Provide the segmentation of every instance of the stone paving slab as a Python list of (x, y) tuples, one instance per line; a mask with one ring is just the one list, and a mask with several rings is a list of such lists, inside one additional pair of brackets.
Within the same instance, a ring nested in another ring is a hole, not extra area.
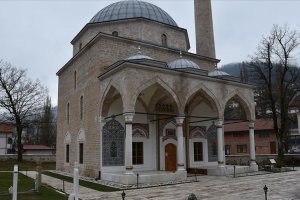
[[(263, 189), (264, 185), (267, 185), (269, 189), (268, 195), (268, 199), (273, 200), (300, 200), (300, 171), (292, 171), (294, 172), (275, 173), (256, 176), (242, 177), (237, 178), (205, 176), (198, 177), (199, 182), (189, 183), (177, 185), (134, 190), (130, 190), (126, 191), (126, 199), (139, 199), (168, 200), (172, 199), (185, 200), (190, 193), (194, 193), (199, 200), (207, 199), (208, 200), (264, 200), (264, 193)], [(94, 198), (94, 200), (115, 199), (120, 199), (120, 192), (116, 192), (112, 193), (107, 193), (98, 198)]]
[[(268, 194), (268, 200), (300, 200), (300, 171), (291, 171), (293, 172), (276, 173), (254, 176), (250, 176), (234, 178), (230, 177), (198, 176), (198, 182), (189, 183), (141, 189), (127, 190), (125, 191), (126, 195), (126, 200), (146, 200), (150, 199), (155, 200), (185, 200), (193, 192), (199, 200), (205, 199), (210, 200), (264, 200), (264, 193), (263, 189), (264, 185), (267, 185), (269, 189)], [(122, 191), (116, 192), (101, 192), (80, 186), (80, 198), (88, 200), (99, 200), (122, 199), (121, 196)], [(42, 174), (42, 181), (57, 189), (62, 189), (62, 181)], [(66, 193), (70, 193), (72, 190), (72, 183), (65, 182)], [(35, 177), (34, 171), (30, 174), (31, 177)]]

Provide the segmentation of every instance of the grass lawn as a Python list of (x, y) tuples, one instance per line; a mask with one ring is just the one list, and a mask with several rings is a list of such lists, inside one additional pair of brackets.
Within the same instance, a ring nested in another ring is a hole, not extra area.
[[(94, 183), (88, 181), (80, 180), (79, 183), (82, 186), (99, 191), (106, 192), (121, 191), (118, 189), (103, 185)], [(56, 178), (69, 182), (73, 182), (73, 178), (71, 177), (58, 174), (47, 171), (44, 171), (43, 174)]]
[[(9, 160), (1, 161), (0, 166), (0, 171), (13, 171), (14, 165), (14, 164), (18, 164), (19, 170), (19, 171), (23, 171), (27, 170), (29, 171), (36, 170), (36, 162), (30, 161), (23, 161), (22, 163), (18, 163), (18, 161), (14, 159), (7, 159)], [(43, 162), (42, 165), (42, 170), (55, 170), (55, 162)]]
[[(43, 185), (39, 193), (23, 194), (18, 194), (18, 200), (66, 200), (68, 199), (66, 195), (61, 194), (57, 192), (51, 188), (47, 186)], [(3, 200), (11, 200), (13, 196), (6, 194), (8, 195), (3, 195), (1, 194), (7, 193), (9, 187), (12, 186), (13, 182), (13, 174), (9, 172), (0, 172), (0, 199)], [(34, 189), (34, 180), (20, 173), (19, 172), (18, 179), (18, 192), (24, 192), (29, 190)]]

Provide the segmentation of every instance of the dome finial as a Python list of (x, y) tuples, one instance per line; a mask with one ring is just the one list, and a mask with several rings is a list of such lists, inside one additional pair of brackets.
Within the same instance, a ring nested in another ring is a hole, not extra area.
[(138, 49), (138, 54), (142, 54), (141, 50), (141, 46), (139, 44)]
[(180, 51), (179, 54), (180, 54), (180, 58), (182, 58), (182, 51)]

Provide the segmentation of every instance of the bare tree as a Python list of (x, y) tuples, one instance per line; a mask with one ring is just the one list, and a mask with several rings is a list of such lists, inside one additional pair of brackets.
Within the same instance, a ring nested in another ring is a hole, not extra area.
[(266, 114), (272, 117), (276, 134), (278, 147), (278, 156), (281, 157), (284, 155), (284, 142), (288, 135), (287, 125), (288, 121), (288, 105), (294, 93), (294, 89), (298, 87), (297, 81), (300, 72), (298, 68), (295, 68), (294, 56), (300, 43), (299, 42), (299, 33), (295, 30), (290, 30), (287, 25), (283, 26), (274, 25), (269, 36), (263, 38), (257, 49), (257, 52), (251, 57), (251, 61), (249, 64), (254, 68), (257, 75), (257, 79), (260, 83), (257, 91), (256, 96), (266, 109), (267, 110)]
[(30, 119), (30, 116), (37, 112), (39, 112), (45, 100), (47, 92), (46, 88), (42, 86), (38, 80), (34, 81), (26, 77), (26, 70), (16, 68), (9, 63), (0, 60), (0, 108), (1, 108), (7, 111), (9, 117), (15, 121), (17, 133), (18, 160), (18, 161), (22, 163), (22, 134), (23, 128), (28, 120)]
[(53, 112), (51, 104), (51, 98), (48, 96), (45, 103), (44, 103), (42, 116), (38, 124), (40, 124), (39, 125), (41, 129), (40, 143), (44, 145), (53, 147), (55, 143), (56, 135), (56, 120), (54, 119)]

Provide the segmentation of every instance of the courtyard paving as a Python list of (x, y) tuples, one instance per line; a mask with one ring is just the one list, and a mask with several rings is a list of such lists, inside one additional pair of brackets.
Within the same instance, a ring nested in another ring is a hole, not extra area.
[[(189, 183), (174, 185), (131, 190), (126, 190), (126, 200), (143, 200), (147, 199), (168, 200), (176, 199), (181, 200), (187, 199), (189, 194), (193, 193), (197, 196), (198, 200), (204, 200), (202, 199), (213, 200), (257, 200), (259, 199), (264, 200), (264, 193), (263, 188), (265, 184), (269, 188), (268, 193), (268, 200), (300, 200), (300, 168), (297, 168), (297, 171), (251, 176), (241, 177), (237, 178), (227, 177), (203, 176), (198, 176), (198, 182)], [(84, 187), (80, 187), (80, 199), (93, 200), (121, 199), (121, 192), (109, 192), (105, 193), (89, 189)], [(44, 182), (55, 188), (62, 189), (62, 181), (48, 176), (43, 175), (42, 180)], [(72, 190), (72, 184), (65, 182), (65, 191), (69, 194)], [(34, 177), (34, 174), (30, 175)]]

